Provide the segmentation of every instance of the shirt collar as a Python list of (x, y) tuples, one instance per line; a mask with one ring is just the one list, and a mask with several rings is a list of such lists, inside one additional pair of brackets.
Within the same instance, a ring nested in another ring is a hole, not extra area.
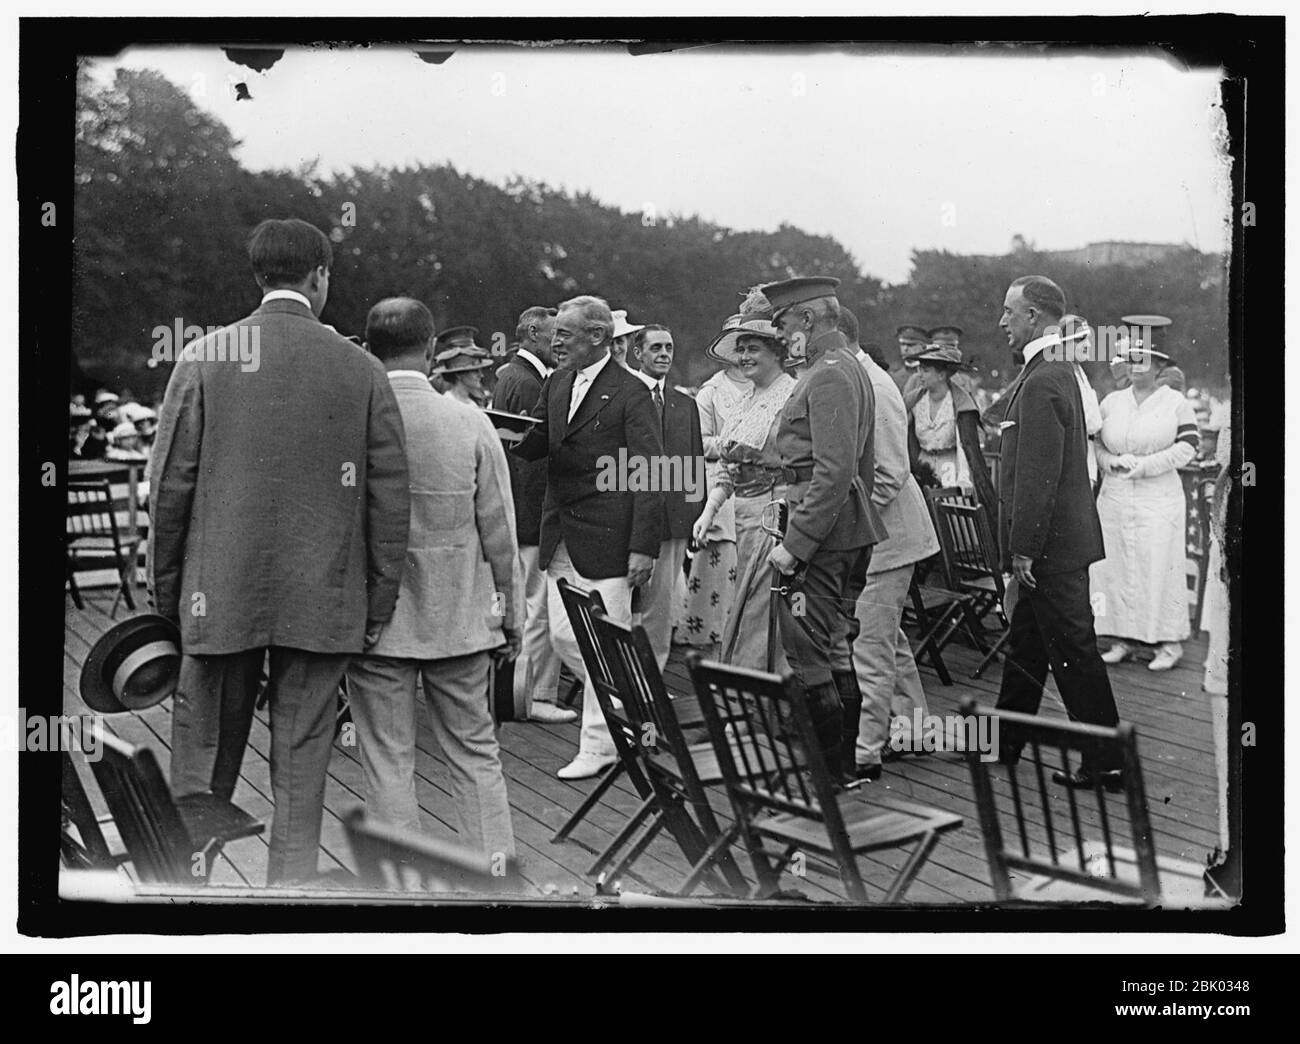
[(665, 378), (657, 378), (638, 370), (636, 374), (647, 386), (651, 390), (658, 388), (662, 394)]
[(540, 359), (526, 348), (520, 347), (516, 353), (516, 357), (527, 361), (538, 373), (543, 379), (551, 372)]
[(582, 376), (589, 382), (594, 381), (595, 378), (601, 371), (612, 359), (612, 355), (607, 351), (600, 360), (578, 371), (578, 374)]
[(298, 302), (305, 306), (310, 310), (311, 304), (307, 297), (296, 291), (285, 289), (275, 289), (265, 293), (262, 299), (263, 304), (275, 300), (290, 300)]
[(1050, 344), (1059, 343), (1059, 337), (1054, 337), (1050, 335), (1044, 335), (1029, 342), (1022, 350), (1023, 357), (1026, 365)]
[(400, 376), (407, 377), (405, 376), (416, 377), (428, 383), (428, 376), (417, 371), (406, 369), (397, 369), (388, 371), (388, 375), (390, 379)]

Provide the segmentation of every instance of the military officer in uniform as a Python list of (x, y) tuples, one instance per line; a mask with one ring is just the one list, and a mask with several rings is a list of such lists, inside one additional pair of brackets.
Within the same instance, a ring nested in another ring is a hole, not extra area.
[(914, 357), (925, 351), (930, 342), (928, 332), (925, 328), (915, 324), (905, 324), (897, 328), (897, 340), (900, 357), (899, 365), (891, 369), (890, 373), (899, 389), (900, 393), (904, 392), (909, 382), (917, 373), (918, 364), (914, 361)]
[(888, 535), (872, 502), (874, 479), (874, 389), (838, 326), (839, 306), (835, 293), (839, 279), (803, 276), (762, 287), (774, 310), (774, 321), (790, 345), (791, 357), (806, 357), (807, 367), (781, 413), (776, 439), (788, 485), (789, 516), (783, 539), (773, 550), (769, 559), (791, 592), (779, 602), (780, 637), (792, 670), (805, 692), (832, 779), (851, 778), (862, 700), (851, 653), (857, 633), (856, 603), (864, 585), (873, 545)]

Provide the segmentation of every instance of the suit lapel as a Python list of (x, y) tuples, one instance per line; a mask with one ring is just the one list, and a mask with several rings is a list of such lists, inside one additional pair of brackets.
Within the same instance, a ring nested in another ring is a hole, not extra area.
[[(572, 420), (567, 426), (564, 438), (590, 423), (599, 413), (619, 393), (616, 383), (618, 366), (612, 357), (598, 374), (587, 391)], [(571, 393), (576, 374), (568, 385)], [(567, 417), (567, 399), (564, 409)]]
[(1041, 350), (1036, 356), (1025, 365), (1008, 395), (1007, 408), (1003, 418), (1009, 419), (1010, 413), (1022, 388), (1024, 383), (1031, 372), (1036, 369), (1043, 357)]
[(551, 417), (558, 418), (558, 423), (552, 424), (552, 429), (556, 434), (555, 441), (561, 441), (566, 438), (569, 430), (568, 413), (575, 373), (567, 370), (558, 370), (552, 375), (550, 393), (552, 401), (548, 405), (548, 410)]

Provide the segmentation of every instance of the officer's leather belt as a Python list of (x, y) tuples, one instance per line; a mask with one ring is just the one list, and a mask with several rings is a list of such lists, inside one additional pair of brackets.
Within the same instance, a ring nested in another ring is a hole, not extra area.
[(737, 486), (769, 486), (780, 483), (796, 483), (809, 481), (813, 473), (813, 465), (771, 467), (753, 464), (740, 464), (735, 479)]

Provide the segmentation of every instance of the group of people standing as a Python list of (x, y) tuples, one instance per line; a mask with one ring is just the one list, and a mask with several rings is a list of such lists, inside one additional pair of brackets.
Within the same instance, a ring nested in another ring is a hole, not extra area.
[[(833, 277), (791, 278), (753, 290), (708, 349), (724, 367), (693, 399), (667, 383), (676, 349), (668, 326), (634, 326), (594, 295), (526, 309), (518, 319), (515, 354), (497, 373), (493, 409), (529, 417), (526, 433), (505, 438), (483, 409), (485, 360), (470, 327), (436, 333), (429, 309), (409, 297), (380, 300), (368, 314), (363, 350), (320, 322), (333, 261), (329, 239), (305, 221), (264, 221), (252, 234), (249, 254), (264, 300), (242, 323), (261, 328), (262, 366), (252, 373), (196, 353), (176, 363), (162, 408), (153, 464), (156, 485), (150, 578), (156, 609), (181, 625), (183, 660), (173, 719), (172, 787), (178, 796), (207, 790), (229, 799), (237, 778), (260, 686), (270, 695), (274, 813), (268, 879), (277, 884), (314, 878), (337, 687), (347, 677), (371, 813), (401, 828), (420, 829), (416, 781), (418, 694), (422, 689), (448, 770), (461, 840), (482, 851), (514, 854), (510, 812), (487, 692), (491, 660), (514, 660), (514, 683), (528, 719), (554, 725), (577, 717), (555, 702), (561, 663), (586, 676), (557, 582), (599, 593), (611, 620), (644, 625), (662, 667), (676, 618), (684, 635), (733, 664), (793, 673), (807, 696), (825, 764), (843, 786), (880, 778), (892, 721), (926, 702), (901, 619), (914, 568), (939, 548), (913, 466), (917, 450), (995, 513), (1021, 594), (1013, 612), (1011, 656), (1022, 669), (1005, 671), (1000, 707), (1036, 711), (1049, 665), (1072, 717), (1106, 726), (1118, 718), (1093, 628), (1088, 567), (1109, 568), (1088, 468), (1090, 438), (1076, 369), (1044, 352), (1064, 315), (1064, 294), (1044, 277), (1018, 279), (1006, 296), (1002, 326), (1026, 362), (1003, 407), (1001, 512), (982, 464), (971, 471), (964, 392), (950, 383), (961, 351), (937, 341), (916, 352), (919, 391), (900, 384), (860, 348), (856, 316), (838, 300)], [(1133, 408), (1103, 404), (1101, 468), (1132, 481), (1167, 475), (1184, 451), (1160, 446), (1166, 409), (1134, 371)], [(585, 681), (577, 755), (557, 773), (566, 780), (594, 777), (615, 762), (614, 747), (589, 679)], [(676, 474), (707, 473), (707, 496), (687, 483), (651, 490), (609, 483), (609, 463), (616, 460), (678, 461)], [(1124, 636), (1145, 619), (1117, 595), (1113, 604)], [(1063, 783), (1082, 786), (1120, 766), (1090, 764)], [(1132, 512), (1133, 496), (1116, 496), (1103, 511)], [(693, 543), (684, 597), (678, 588)]]

